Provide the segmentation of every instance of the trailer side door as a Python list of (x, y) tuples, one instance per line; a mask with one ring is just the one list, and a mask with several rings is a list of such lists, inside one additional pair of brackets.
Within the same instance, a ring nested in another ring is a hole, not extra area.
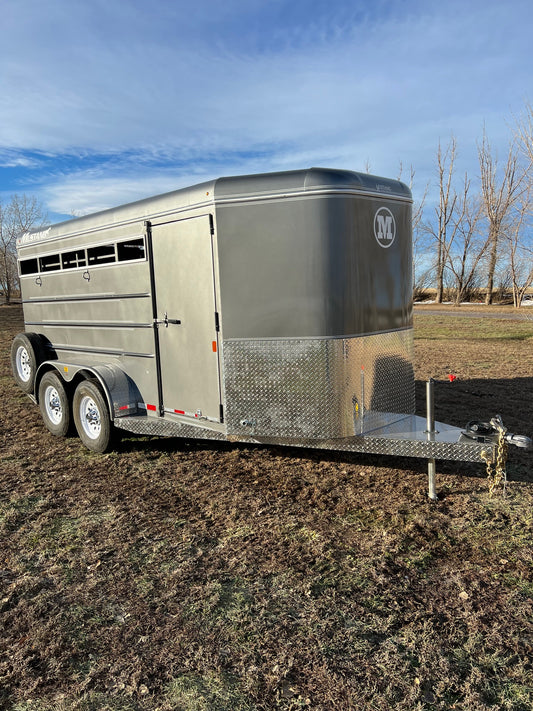
[(164, 412), (177, 414), (219, 422), (222, 418), (218, 348), (218, 318), (215, 287), (211, 221), (208, 215), (151, 226), (154, 293), (160, 365), (160, 386)]

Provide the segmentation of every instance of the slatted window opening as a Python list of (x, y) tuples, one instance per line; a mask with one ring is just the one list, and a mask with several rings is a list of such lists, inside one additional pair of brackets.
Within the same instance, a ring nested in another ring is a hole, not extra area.
[(139, 238), (139, 239), (122, 242), (117, 243), (117, 257), (118, 261), (140, 260), (145, 258), (145, 247), (143, 238)]
[(61, 254), (62, 268), (65, 269), (70, 269), (82, 267), (86, 266), (87, 262), (86, 253), (84, 249), (79, 249), (69, 252), (65, 252)]
[(116, 261), (116, 249), (114, 244), (110, 245), (100, 245), (87, 249), (88, 263), (89, 265), (104, 264), (111, 263)]
[(20, 275), (23, 276), (38, 273), (39, 268), (38, 266), (38, 262), (37, 258), (30, 258), (32, 259), (21, 260), (20, 265)]
[(20, 275), (24, 276), (55, 271), (75, 269), (114, 263), (144, 260), (146, 256), (144, 237), (137, 237), (133, 239), (117, 241), (113, 243), (67, 251), (55, 254), (50, 254), (35, 258), (24, 259), (19, 262)]
[(60, 257), (58, 253), (54, 255), (47, 255), (39, 258), (39, 270), (42, 274), (44, 272), (55, 271), (60, 269)]

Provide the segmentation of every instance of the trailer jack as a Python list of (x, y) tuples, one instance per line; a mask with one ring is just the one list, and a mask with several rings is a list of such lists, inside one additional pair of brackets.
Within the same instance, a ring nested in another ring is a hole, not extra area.
[[(500, 415), (496, 415), (488, 422), (470, 421), (462, 432), (462, 436), (477, 443), (490, 445), (491, 453), (482, 451), (481, 456), (486, 463), (490, 494), (501, 483), (505, 484), (507, 480), (505, 467), (507, 458), (508, 444), (528, 450), (533, 449), (533, 442), (529, 437), (508, 432), (504, 425)], [(426, 412), (428, 441), (434, 441), (436, 433), (434, 414), (434, 379), (430, 378), (426, 383)], [(437, 501), (435, 459), (431, 457), (428, 461), (428, 498), (432, 501)], [(455, 376), (450, 376), (450, 382), (455, 381)]]

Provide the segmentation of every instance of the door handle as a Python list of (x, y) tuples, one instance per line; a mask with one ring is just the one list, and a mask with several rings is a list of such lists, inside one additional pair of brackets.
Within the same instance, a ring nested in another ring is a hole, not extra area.
[(175, 319), (170, 319), (169, 320), (168, 315), (166, 311), (164, 315), (164, 320), (165, 326), (167, 329), (169, 324), (179, 325), (181, 324), (181, 320)]
[(168, 318), (168, 315), (165, 311), (163, 319), (154, 319), (154, 324), (164, 324), (167, 329), (169, 324), (179, 325), (181, 324), (181, 320)]

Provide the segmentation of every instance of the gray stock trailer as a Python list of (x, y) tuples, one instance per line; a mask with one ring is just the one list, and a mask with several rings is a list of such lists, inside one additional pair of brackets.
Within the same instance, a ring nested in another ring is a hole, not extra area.
[(430, 498), (435, 498), (434, 459), (473, 461), (494, 459), (501, 438), (524, 447), (530, 444), (527, 438), (507, 434), (498, 422), (462, 429), (433, 422), (431, 380), (428, 384), (428, 417), (415, 417), (412, 314), (411, 197), (408, 187), (396, 181), (348, 171), (316, 169), (224, 178), (68, 221), (22, 237), (17, 245), (26, 332), (15, 337), (11, 354), (15, 380), (39, 405), (46, 427), (57, 436), (66, 434), (73, 419), (83, 444), (100, 453), (109, 448), (114, 428), (151, 435), (278, 444), (347, 451), (422, 457), (429, 460)]

